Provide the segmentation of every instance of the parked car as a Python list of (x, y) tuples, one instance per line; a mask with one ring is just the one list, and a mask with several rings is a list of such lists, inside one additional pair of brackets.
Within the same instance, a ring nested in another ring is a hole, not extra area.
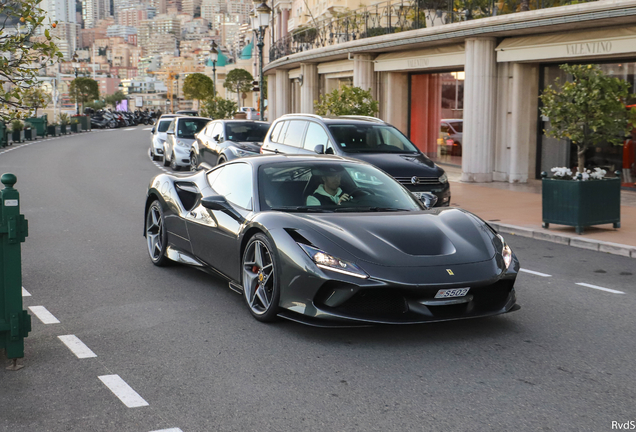
[(260, 114), (255, 108), (251, 107), (242, 107), (238, 109), (240, 110), (238, 111), (246, 113), (248, 121), (249, 120), (258, 120), (260, 115)]
[(151, 130), (151, 134), (150, 155), (153, 160), (160, 160), (163, 158), (164, 150), (164, 144), (167, 138), (167, 131), (169, 126), (176, 116), (175, 114), (167, 114), (161, 116), (157, 121)]
[(304, 154), (321, 153), (350, 157), (368, 162), (387, 172), (418, 197), (424, 192), (433, 192), (438, 198), (437, 206), (449, 206), (451, 196), (449, 183), (445, 172), (425, 155), (396, 128), (377, 118), (360, 116), (343, 116), (332, 118), (303, 114), (290, 114), (278, 118), (271, 126), (262, 147), (261, 154), (283, 153), (288, 154)]
[(190, 167), (193, 172), (203, 167), (208, 168), (237, 158), (259, 154), (261, 146), (269, 128), (269, 123), (246, 120), (218, 120), (210, 123), (196, 135), (196, 139), (192, 146), (190, 157)]
[(194, 110), (180, 110), (175, 113), (179, 115), (194, 116), (199, 116), (198, 111)]
[(437, 143), (440, 147), (440, 151), (441, 155), (462, 156), (463, 119), (442, 119), (440, 123), (440, 138)]
[[(221, 276), (229, 282), (230, 288), (242, 294), (249, 311), (257, 320), (267, 322), (280, 317), (316, 326), (420, 323), (496, 315), (517, 310), (514, 285), (520, 266), (516, 257), (500, 235), (475, 215), (458, 208), (431, 209), (390, 176), (370, 164), (353, 159), (322, 155), (305, 156), (275, 155), (240, 159), (186, 177), (162, 173), (150, 181), (145, 206), (144, 230), (150, 260), (159, 267), (173, 260)], [(337, 176), (341, 188), (354, 198), (340, 203), (309, 205), (307, 197)]]
[(169, 166), (174, 170), (178, 170), (183, 167), (190, 167), (190, 158), (191, 148), (197, 133), (206, 126), (211, 119), (202, 117), (178, 116), (173, 119), (166, 132), (167, 138), (163, 145), (163, 162), (164, 166)]

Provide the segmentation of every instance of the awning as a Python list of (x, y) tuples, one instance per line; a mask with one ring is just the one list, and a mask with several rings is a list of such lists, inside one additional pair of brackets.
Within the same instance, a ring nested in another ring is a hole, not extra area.
[(436, 69), (448, 67), (459, 67), (463, 68), (465, 61), (465, 49), (464, 44), (457, 44), (446, 46), (419, 50), (405, 51), (382, 54), (376, 58), (374, 68), (376, 72), (385, 71), (414, 71), (430, 69)]
[(610, 29), (594, 30), (514, 38), (508, 38), (501, 42), (496, 49), (498, 62), (522, 62), (527, 61), (579, 59), (605, 57), (636, 53), (636, 27), (617, 27)]
[(328, 74), (346, 72), (351, 72), (351, 77), (353, 74), (354, 64), (353, 60), (342, 60), (326, 63), (322, 63), (317, 66), (319, 74)]

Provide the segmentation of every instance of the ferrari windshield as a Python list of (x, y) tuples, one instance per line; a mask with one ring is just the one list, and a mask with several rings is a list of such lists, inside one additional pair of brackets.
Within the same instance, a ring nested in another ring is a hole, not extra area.
[(334, 161), (319, 161), (286, 162), (276, 163), (260, 166), (258, 175), (261, 210), (271, 210), (301, 212), (363, 212), (412, 211), (424, 209), (423, 205), (403, 187), (391, 177), (371, 165)]
[(417, 148), (400, 132), (396, 128), (386, 125), (358, 124), (332, 124), (328, 126), (337, 144), (344, 152), (351, 153), (413, 153), (418, 152)]

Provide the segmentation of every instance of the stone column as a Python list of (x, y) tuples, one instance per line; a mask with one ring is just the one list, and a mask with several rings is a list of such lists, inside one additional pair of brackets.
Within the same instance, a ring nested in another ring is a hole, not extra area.
[(301, 113), (312, 114), (314, 113), (314, 101), (319, 100), (320, 90), (317, 64), (301, 63), (301, 74), (303, 78), (301, 89), (301, 101), (300, 105)]
[(534, 178), (534, 169), (536, 162), (538, 107), (539, 67), (535, 64), (529, 64), (513, 63), (512, 68), (513, 75), (512, 94), (512, 117), (510, 135), (510, 160), (509, 183), (527, 182), (529, 176)]
[(362, 88), (363, 90), (367, 90), (371, 89), (372, 94), (375, 99), (377, 97), (376, 93), (375, 76), (373, 60), (376, 56), (368, 54), (354, 54), (354, 61), (353, 85)]
[(268, 93), (268, 106), (266, 112), (266, 116), (268, 121), (272, 121), (279, 116), (277, 116), (276, 92), (276, 75), (270, 74), (267, 79)]
[(289, 14), (290, 10), (286, 8), (282, 8), (282, 37), (286, 37), (288, 34), (288, 26)]
[(394, 72), (383, 73), (381, 102), (380, 113), (382, 119), (396, 127), (404, 134), (408, 136), (408, 124), (409, 108), (408, 104), (409, 98), (408, 94), (409, 88), (409, 77), (408, 73)]
[(276, 31), (276, 41), (279, 41), (282, 37), (283, 25), (282, 14), (280, 10), (277, 10), (276, 13), (277, 28)]
[(287, 70), (277, 70), (275, 75), (276, 83), (275, 87), (276, 91), (275, 97), (276, 101), (276, 118), (286, 114), (290, 113), (290, 85), (289, 74)]
[(466, 49), (464, 95), (463, 137), (462, 148), (462, 170), (461, 181), (472, 182), (492, 182), (494, 166), (495, 132), (495, 110), (497, 94), (496, 81), (496, 38), (468, 38), (465, 43)]

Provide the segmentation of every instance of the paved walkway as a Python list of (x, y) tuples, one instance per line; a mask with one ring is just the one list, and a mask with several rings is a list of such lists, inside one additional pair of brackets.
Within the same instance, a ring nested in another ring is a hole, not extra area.
[(636, 258), (636, 192), (623, 191), (621, 198), (621, 228), (613, 229), (612, 224), (600, 225), (586, 228), (583, 234), (576, 234), (574, 227), (551, 224), (549, 230), (541, 227), (542, 217), (541, 180), (532, 180), (525, 184), (513, 184), (498, 182), (485, 184), (463, 183), (459, 181), (461, 170), (456, 167), (441, 165), (447, 171), (451, 184), (451, 206), (461, 207), (474, 213), (490, 223), (502, 232), (536, 238), (574, 246)]

